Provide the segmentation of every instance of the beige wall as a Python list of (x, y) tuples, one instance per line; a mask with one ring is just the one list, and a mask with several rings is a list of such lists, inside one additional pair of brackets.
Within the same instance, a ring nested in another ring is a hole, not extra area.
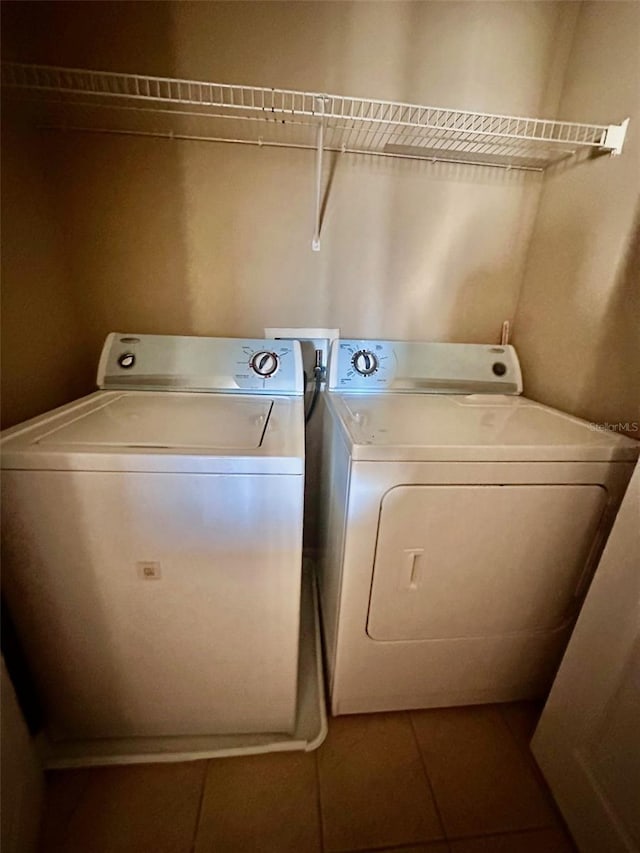
[[(640, 5), (636, 2), (584, 3), (578, 22), (559, 112), (567, 120), (619, 121), (631, 116), (628, 140), (621, 158), (602, 158), (547, 177), (528, 258), (522, 294), (516, 317), (514, 341), (521, 357), (527, 395), (595, 422), (626, 423), (640, 422)], [(629, 434), (640, 438), (637, 429)]]
[[(94, 367), (103, 338), (110, 330), (221, 335), (261, 335), (265, 326), (336, 326), (343, 335), (444, 340), (495, 341), (503, 321), (514, 313), (541, 186), (540, 179), (496, 170), (337, 156), (328, 197), (320, 254), (311, 252), (313, 153), (182, 141), (68, 133), (41, 132), (51, 214), (33, 218), (29, 195), (14, 194), (11, 204), (32, 227), (32, 244), (46, 243), (53, 219), (64, 268), (52, 260), (49, 283), (10, 256), (4, 270), (7, 295), (32, 292), (45, 295), (34, 312), (14, 310), (9, 318), (7, 381), (22, 384), (23, 332), (64, 304), (65, 318), (54, 323), (65, 337), (78, 317), (89, 342), (81, 355)], [(554, 115), (579, 4), (490, 2), (188, 3), (84, 3), (8, 4), (4, 11), (5, 58), (335, 92), (509, 113)], [(47, 408), (53, 398), (44, 394), (15, 408), (10, 396), (5, 401), (8, 422)], [(67, 376), (66, 356), (49, 343), (43, 350), (60, 377)], [(25, 149), (20, 180), (33, 183), (31, 150)], [(86, 365), (76, 363), (74, 378), (90, 390)], [(58, 402), (68, 398), (72, 389), (56, 385)], [(73, 342), (65, 352), (81, 356)]]
[(64, 256), (61, 224), (53, 212), (46, 172), (46, 154), (36, 134), (10, 129), (4, 124), (2, 138), (2, 359), (2, 427), (9, 426), (81, 394), (90, 386), (92, 369), (87, 372), (86, 338)]

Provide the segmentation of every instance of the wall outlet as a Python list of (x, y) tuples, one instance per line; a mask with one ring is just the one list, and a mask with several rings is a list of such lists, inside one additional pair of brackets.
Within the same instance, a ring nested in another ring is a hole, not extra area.
[(315, 363), (315, 351), (319, 349), (322, 353), (322, 366), (327, 368), (330, 346), (332, 341), (340, 338), (339, 329), (319, 328), (265, 328), (264, 333), (266, 338), (294, 339), (299, 340), (301, 344), (304, 368), (308, 376), (312, 376)]

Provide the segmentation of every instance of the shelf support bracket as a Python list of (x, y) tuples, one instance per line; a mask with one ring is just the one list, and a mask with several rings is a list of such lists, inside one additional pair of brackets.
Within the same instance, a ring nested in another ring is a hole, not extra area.
[(610, 151), (611, 155), (617, 155), (621, 154), (629, 122), (629, 117), (619, 125), (609, 125), (604, 137), (604, 147)]
[(320, 235), (322, 208), (322, 178), (324, 147), (324, 118), (321, 117), (317, 127), (316, 138), (315, 193), (315, 204), (314, 233), (312, 241), (312, 247), (313, 251), (320, 251)]

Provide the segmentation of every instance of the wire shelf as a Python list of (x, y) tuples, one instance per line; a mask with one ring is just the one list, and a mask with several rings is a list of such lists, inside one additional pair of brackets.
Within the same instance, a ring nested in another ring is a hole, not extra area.
[(620, 153), (627, 124), (601, 125), (499, 115), (291, 90), (223, 84), (209, 82), (8, 62), (2, 64), (2, 86), (20, 98), (37, 102), (39, 120), (53, 127), (124, 133), (149, 134), (307, 148), (317, 148), (317, 128), (322, 125), (324, 150), (485, 165), (538, 171), (581, 150)]

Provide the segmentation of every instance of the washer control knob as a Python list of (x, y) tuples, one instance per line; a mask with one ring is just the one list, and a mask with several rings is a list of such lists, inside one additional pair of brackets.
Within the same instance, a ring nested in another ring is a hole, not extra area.
[(369, 350), (359, 350), (354, 355), (352, 359), (352, 364), (357, 373), (363, 376), (369, 376), (375, 373), (379, 366), (379, 362), (377, 356)]
[(277, 370), (279, 366), (279, 358), (275, 353), (268, 351), (259, 351), (252, 356), (250, 362), (251, 369), (259, 376), (263, 378), (267, 378), (273, 375)]
[(497, 361), (492, 366), (493, 373), (497, 376), (502, 376), (506, 373), (507, 369), (506, 365), (502, 362)]
[(118, 357), (118, 364), (121, 368), (126, 369), (132, 368), (134, 366), (136, 359), (135, 354), (129, 352), (125, 352)]

